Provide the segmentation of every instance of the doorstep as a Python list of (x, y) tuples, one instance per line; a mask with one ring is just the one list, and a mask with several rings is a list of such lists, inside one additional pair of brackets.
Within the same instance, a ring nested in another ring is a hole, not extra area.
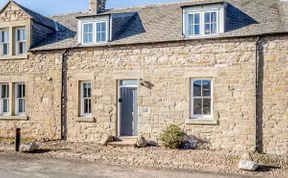
[(113, 140), (115, 141), (110, 142), (107, 144), (108, 146), (119, 147), (135, 147), (136, 145), (137, 139), (138, 138), (134, 136), (132, 137), (117, 137)]

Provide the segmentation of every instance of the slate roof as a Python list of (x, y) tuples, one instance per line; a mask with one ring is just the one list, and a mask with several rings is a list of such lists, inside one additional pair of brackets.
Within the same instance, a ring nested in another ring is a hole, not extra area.
[[(114, 9), (108, 10), (100, 15), (108, 14), (112, 15), (114, 29), (112, 34), (113, 40), (106, 45), (115, 45), (162, 42), (185, 40), (182, 34), (182, 7), (209, 3), (222, 3), (225, 1), (213, 0), (205, 0), (200, 2), (191, 2), (164, 4), (148, 6), (127, 8), (123, 9)], [(288, 2), (283, 2), (280, 0), (224, 0), (228, 3), (225, 21), (225, 33), (212, 37), (215, 38), (249, 36), (265, 34), (288, 33)], [(44, 50), (61, 49), (80, 46), (77, 41), (77, 17), (94, 15), (96, 14), (84, 13), (77, 13), (73, 14), (68, 14), (49, 17), (59, 23), (60, 28), (58, 32), (50, 36), (31, 50)]]

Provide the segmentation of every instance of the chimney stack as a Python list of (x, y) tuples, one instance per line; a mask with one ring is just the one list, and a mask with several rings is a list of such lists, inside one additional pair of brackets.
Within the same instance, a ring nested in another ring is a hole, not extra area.
[(89, 2), (89, 12), (92, 12), (97, 14), (103, 12), (105, 10), (106, 0), (88, 0)]

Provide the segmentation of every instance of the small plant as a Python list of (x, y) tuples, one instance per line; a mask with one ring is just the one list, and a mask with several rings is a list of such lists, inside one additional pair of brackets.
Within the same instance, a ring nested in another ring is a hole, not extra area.
[(165, 129), (160, 135), (160, 139), (163, 143), (164, 146), (171, 149), (176, 149), (181, 148), (181, 147), (185, 141), (185, 137), (186, 133), (181, 130), (178, 126), (174, 125), (171, 125)]

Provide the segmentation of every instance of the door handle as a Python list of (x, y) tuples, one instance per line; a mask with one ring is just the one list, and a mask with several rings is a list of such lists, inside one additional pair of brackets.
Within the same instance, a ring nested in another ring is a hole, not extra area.
[(118, 102), (121, 103), (122, 103), (122, 99), (118, 99)]

